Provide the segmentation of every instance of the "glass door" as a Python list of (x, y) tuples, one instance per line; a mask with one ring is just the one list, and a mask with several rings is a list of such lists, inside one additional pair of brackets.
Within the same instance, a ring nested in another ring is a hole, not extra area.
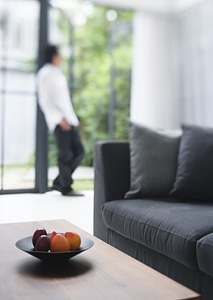
[(36, 115), (36, 93), (35, 74), (37, 67), (38, 39), (39, 29), (38, 31), (40, 2), (35, 0), (0, 0), (0, 193), (7, 191), (16, 190), (35, 189), (35, 179)]

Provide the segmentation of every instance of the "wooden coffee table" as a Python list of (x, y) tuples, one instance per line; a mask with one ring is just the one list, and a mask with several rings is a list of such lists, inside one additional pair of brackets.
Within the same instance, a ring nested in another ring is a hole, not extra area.
[[(5, 300), (17, 299), (26, 300), (57, 300), (69, 300), (67, 299), (80, 300), (91, 299), (96, 300), (133, 299), (137, 300), (144, 299), (162, 300), (183, 299), (200, 299), (198, 294), (161, 274), (87, 233), (64, 220), (55, 220), (51, 221), (46, 221), (6, 224), (0, 224), (0, 299)], [(94, 246), (88, 250), (68, 260), (66, 264), (56, 264), (47, 265), (38, 259), (16, 248), (15, 242), (24, 237), (31, 235), (37, 227), (45, 227), (49, 233), (54, 230), (58, 232), (76, 231), (81, 235), (91, 238), (94, 242)]]

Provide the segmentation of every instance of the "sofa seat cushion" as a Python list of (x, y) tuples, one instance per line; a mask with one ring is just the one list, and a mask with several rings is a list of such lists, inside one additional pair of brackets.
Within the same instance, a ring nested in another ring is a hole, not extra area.
[(197, 257), (199, 269), (204, 273), (212, 277), (213, 277), (213, 233), (211, 233), (199, 240), (197, 244)]
[(149, 248), (167, 256), (184, 265), (193, 269), (197, 269), (196, 246), (197, 241), (207, 234), (213, 232), (213, 204), (209, 203), (192, 203), (180, 202), (180, 199), (174, 202), (174, 198), (155, 198), (151, 199), (144, 199), (118, 200), (105, 203), (102, 209), (103, 220), (107, 228), (112, 230), (127, 238), (135, 241)]

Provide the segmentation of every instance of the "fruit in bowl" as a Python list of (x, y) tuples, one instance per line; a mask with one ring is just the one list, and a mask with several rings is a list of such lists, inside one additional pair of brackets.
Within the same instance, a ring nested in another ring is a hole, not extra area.
[(70, 248), (71, 251), (79, 249), (81, 243), (81, 239), (79, 234), (75, 232), (66, 232), (65, 235), (65, 237), (69, 240)]
[(32, 237), (32, 241), (34, 248), (35, 246), (37, 241), (41, 235), (47, 235), (47, 232), (45, 228), (39, 228), (35, 230)]
[(57, 233), (56, 231), (52, 231), (52, 232), (49, 236), (50, 244)]
[(34, 246), (34, 250), (36, 251), (55, 252), (63, 252), (74, 251), (79, 249), (81, 244), (81, 238), (79, 234), (75, 232), (69, 231), (65, 232), (65, 234), (59, 233), (55, 232), (57, 231), (52, 231), (52, 233), (51, 234), (47, 234), (47, 232), (45, 228), (39, 228), (34, 231), (32, 238), (32, 242)]
[(48, 252), (50, 249), (50, 241), (48, 236), (46, 235), (41, 235), (38, 239), (35, 245), (35, 251), (43, 251)]
[(50, 250), (53, 252), (65, 252), (70, 251), (70, 245), (68, 239), (63, 235), (59, 233), (57, 233), (53, 238), (50, 244)]

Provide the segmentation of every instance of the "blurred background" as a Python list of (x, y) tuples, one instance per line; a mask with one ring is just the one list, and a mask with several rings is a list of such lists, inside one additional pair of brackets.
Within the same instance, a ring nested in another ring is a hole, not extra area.
[(164, 128), (179, 128), (184, 123), (212, 126), (213, 96), (212, 74), (213, 66), (213, 0), (96, 0), (92, 1), (70, 0), (0, 0), (0, 193), (37, 192), (45, 192), (49, 186), (52, 172), (56, 172), (56, 150), (54, 137), (47, 130), (42, 114), (37, 105), (36, 85), (35, 76), (42, 63), (42, 49), (47, 42), (59, 45), (63, 56), (63, 69), (68, 79), (71, 97), (76, 111), (81, 122), (80, 130), (86, 153), (82, 166), (93, 167), (93, 149), (96, 141), (109, 139), (124, 140), (128, 139), (128, 118), (145, 125)]

